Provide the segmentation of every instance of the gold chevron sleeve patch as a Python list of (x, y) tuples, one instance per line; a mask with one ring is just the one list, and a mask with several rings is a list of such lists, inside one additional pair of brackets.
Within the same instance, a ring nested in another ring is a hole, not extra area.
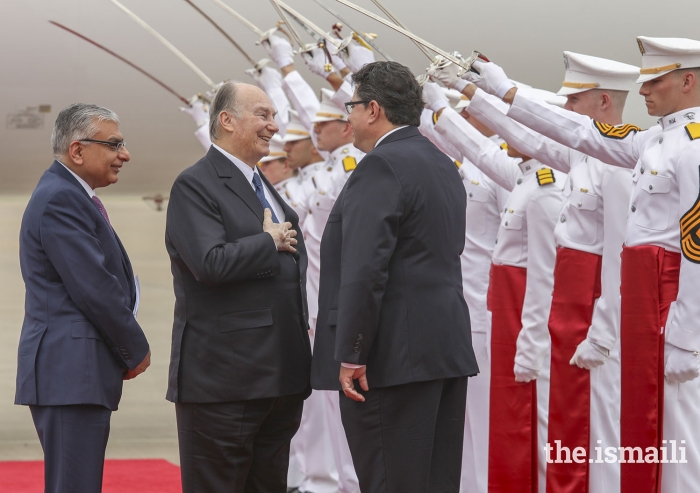
[(508, 144), (505, 142), (503, 142), (500, 146), (501, 149), (504, 150), (508, 150)]
[(353, 171), (356, 167), (357, 166), (357, 162), (355, 158), (351, 156), (346, 156), (342, 161), (344, 169), (347, 172)]
[(604, 136), (609, 138), (618, 139), (624, 139), (631, 133), (642, 131), (640, 127), (630, 124), (626, 124), (619, 126), (615, 126), (595, 121), (595, 125), (599, 132)]
[(537, 171), (536, 174), (539, 186), (542, 186), (553, 183), (556, 181), (554, 174), (552, 169), (548, 168), (542, 168)]
[(432, 121), (434, 125), (437, 124), (437, 123), (439, 119), (439, 115), (435, 112), (433, 112), (432, 117)]
[(461, 168), (462, 163), (460, 161), (456, 160), (454, 162), (457, 168), (457, 169)]
[[(681, 241), (681, 249), (684, 257), (691, 262), (700, 264), (700, 238), (699, 234), (700, 228), (700, 192), (698, 198), (694, 204), (680, 219)], [(700, 165), (699, 170), (700, 173)]]
[(685, 126), (685, 129), (687, 134), (691, 140), (694, 140), (700, 138), (700, 123), (694, 122), (692, 122)]

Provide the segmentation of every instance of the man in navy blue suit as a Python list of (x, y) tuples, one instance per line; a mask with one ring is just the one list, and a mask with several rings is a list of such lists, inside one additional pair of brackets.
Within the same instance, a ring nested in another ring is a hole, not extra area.
[(123, 382), (144, 372), (150, 363), (150, 351), (145, 335), (134, 317), (137, 293), (130, 261), (123, 246), (111, 225), (106, 211), (94, 190), (117, 182), (121, 166), (130, 159), (115, 112), (95, 105), (76, 103), (59, 112), (51, 138), (55, 160), (41, 178), (25, 210), (20, 231), (20, 264), (26, 288), (25, 315), (20, 340), (15, 404), (28, 405), (45, 455), (45, 493), (89, 493), (101, 491), (103, 467), (111, 414), (120, 401)]

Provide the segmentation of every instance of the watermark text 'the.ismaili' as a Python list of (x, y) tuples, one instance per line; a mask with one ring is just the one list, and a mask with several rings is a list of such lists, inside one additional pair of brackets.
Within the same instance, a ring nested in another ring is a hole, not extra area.
[(561, 445), (561, 440), (554, 440), (554, 446), (547, 442), (544, 447), (546, 463), (643, 463), (669, 463), (673, 464), (682, 463), (687, 463), (686, 454), (685, 440), (662, 440), (662, 447), (648, 447), (644, 450), (640, 447), (602, 447), (602, 442), (598, 440), (598, 446), (594, 447), (591, 456), (587, 457), (587, 450), (583, 447), (577, 447), (572, 450), (568, 447)]

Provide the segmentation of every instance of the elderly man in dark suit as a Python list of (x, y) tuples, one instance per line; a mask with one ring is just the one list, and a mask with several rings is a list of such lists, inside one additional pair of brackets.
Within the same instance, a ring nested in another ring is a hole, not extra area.
[(25, 316), (20, 339), (15, 404), (29, 405), (45, 457), (45, 493), (93, 493), (101, 491), (104, 459), (112, 411), (116, 410), (121, 397), (123, 380), (131, 379), (146, 370), (150, 363), (150, 351), (145, 335), (135, 319), (137, 293), (130, 261), (122, 244), (110, 223), (106, 210), (94, 190), (117, 182), (120, 169), (131, 158), (120, 131), (118, 116), (110, 110), (94, 105), (78, 103), (63, 109), (58, 115), (51, 138), (55, 160), (41, 178), (25, 210), (20, 231), (20, 264), (26, 288)]
[(166, 243), (171, 262), (176, 298), (168, 397), (176, 406), (184, 493), (197, 492), (285, 493), (290, 441), (299, 427), (304, 399), (310, 394), (309, 376), (311, 360), (305, 291), (306, 254), (296, 215), (255, 166), (269, 151), (269, 141), (279, 129), (274, 121), (275, 109), (263, 91), (249, 84), (227, 82), (219, 90), (210, 109), (210, 132), (213, 144), (205, 157), (179, 175), (172, 188), (167, 214)]
[(375, 62), (365, 66), (352, 77), (356, 87), (352, 102), (346, 103), (356, 147), (367, 153), (341, 192), (331, 213), (322, 238), (319, 313), (312, 373), (313, 388), (342, 391), (340, 404), (342, 419), (363, 493), (396, 492), (458, 492), (468, 377), (478, 372), (471, 344), (469, 314), (462, 292), (460, 256), (464, 246), (466, 194), (454, 163), (417, 130), (423, 105), (421, 89), (408, 69), (396, 62)]

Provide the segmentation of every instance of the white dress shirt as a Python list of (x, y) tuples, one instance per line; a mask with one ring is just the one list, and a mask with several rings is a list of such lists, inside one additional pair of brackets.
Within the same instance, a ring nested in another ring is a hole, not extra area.
[[(215, 148), (230, 160), (244, 175), (246, 179), (254, 190), (253, 178), (255, 174), (260, 174), (256, 165), (254, 169), (249, 166), (217, 145), (216, 144), (212, 144)], [(265, 197), (271, 206), (273, 211), (280, 223), (285, 222), (286, 218), (282, 207), (269, 190), (265, 182), (261, 179), (262, 186)]]
[(80, 177), (71, 170), (63, 163), (57, 160), (64, 167), (80, 184), (85, 190), (91, 198), (95, 196), (96, 195), (93, 189)]

